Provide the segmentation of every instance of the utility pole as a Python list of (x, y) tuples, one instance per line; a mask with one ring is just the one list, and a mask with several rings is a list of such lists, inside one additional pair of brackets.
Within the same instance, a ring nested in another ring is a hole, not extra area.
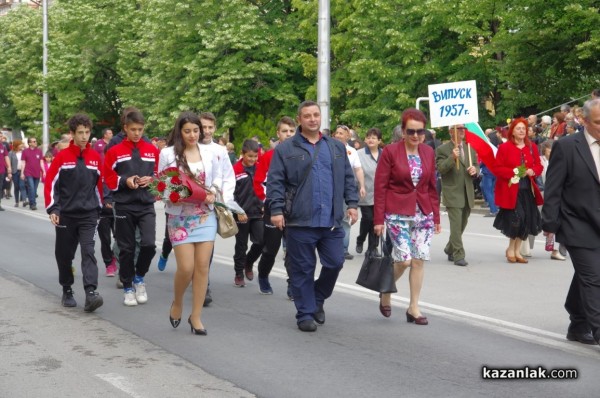
[(318, 19), (318, 65), (317, 88), (317, 101), (321, 109), (321, 130), (326, 129), (330, 129), (330, 42), (330, 0), (319, 0)]
[(48, 37), (48, 0), (43, 0), (43, 77), (44, 81), (43, 102), (43, 132), (42, 139), (43, 153), (47, 152), (49, 145), (49, 100), (48, 93), (46, 88), (47, 66), (48, 53), (47, 49)]

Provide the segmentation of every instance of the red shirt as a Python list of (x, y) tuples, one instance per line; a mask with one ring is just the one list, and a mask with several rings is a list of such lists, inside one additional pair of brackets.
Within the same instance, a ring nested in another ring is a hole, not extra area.
[(26, 162), (25, 166), (24, 175), (27, 177), (40, 178), (42, 173), (40, 172), (42, 171), (41, 160), (43, 159), (43, 155), (41, 149), (37, 148), (27, 148), (22, 151), (22, 155), (21, 160)]

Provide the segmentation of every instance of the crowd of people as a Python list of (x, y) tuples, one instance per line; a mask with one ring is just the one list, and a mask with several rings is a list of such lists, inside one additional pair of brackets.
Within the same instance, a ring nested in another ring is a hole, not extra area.
[[(90, 117), (80, 113), (68, 120), (69, 134), (44, 156), (33, 137), (27, 140), (27, 148), (18, 140), (0, 147), (2, 181), (13, 183), (15, 204), (36, 209), (37, 184), (43, 180), (46, 211), (56, 228), (56, 257), (64, 307), (76, 307), (72, 261), (78, 244), (81, 248), (83, 287), (86, 293), (85, 312), (92, 312), (104, 304), (98, 288), (98, 268), (94, 250), (94, 236), (97, 229), (107, 278), (119, 275), (117, 285), (123, 288), (125, 307), (148, 302), (148, 291), (144, 278), (156, 254), (156, 197), (151, 188), (160, 172), (174, 167), (204, 189), (200, 200), (180, 203), (165, 201), (166, 229), (157, 269), (165, 270), (171, 250), (175, 253), (176, 269), (169, 318), (172, 327), (178, 327), (183, 316), (185, 290), (192, 284), (192, 306), (188, 321), (192, 334), (207, 335), (201, 310), (211, 302), (209, 274), (218, 222), (214, 209), (216, 200), (237, 205), (233, 286), (242, 287), (254, 279), (254, 264), (258, 261), (258, 286), (261, 294), (273, 295), (269, 276), (283, 242), (286, 251), (285, 266), (288, 276), (287, 296), (296, 306), (296, 324), (301, 331), (312, 332), (325, 322), (325, 301), (330, 297), (345, 260), (350, 260), (350, 228), (361, 215), (360, 230), (355, 243), (356, 254), (379, 255), (380, 239), (386, 240), (397, 280), (409, 269), (410, 300), (406, 315), (407, 322), (426, 326), (430, 321), (420, 310), (419, 299), (424, 280), (424, 263), (429, 260), (432, 237), (441, 232), (440, 203), (444, 204), (449, 220), (449, 239), (443, 250), (450, 262), (463, 268), (468, 265), (462, 238), (475, 202), (476, 185), (480, 188), (496, 228), (509, 239), (505, 255), (508, 263), (527, 263), (531, 239), (544, 230), (552, 259), (565, 260), (568, 251), (576, 268), (566, 306), (572, 320), (567, 339), (595, 345), (600, 337), (600, 279), (592, 258), (598, 249), (589, 238), (597, 235), (596, 215), (586, 214), (582, 201), (596, 186), (573, 186), (572, 180), (594, 179), (597, 185), (600, 155), (595, 145), (600, 134), (600, 99), (592, 99), (581, 108), (564, 108), (552, 116), (514, 118), (507, 128), (485, 131), (498, 149), (494, 164), (482, 164), (473, 148), (465, 142), (466, 127), (460, 124), (447, 127), (451, 138), (446, 144), (436, 139), (434, 131), (426, 129), (427, 117), (418, 109), (405, 110), (389, 144), (384, 145), (380, 129), (370, 128), (362, 141), (350, 127), (339, 124), (333, 132), (321, 131), (320, 105), (308, 100), (299, 105), (296, 119), (281, 117), (268, 151), (264, 152), (256, 136), (243, 142), (239, 156), (225, 139), (215, 142), (216, 118), (210, 113), (181, 112), (168, 136), (150, 139), (144, 135), (145, 118), (134, 106), (123, 110), (119, 134), (106, 127), (92, 146)], [(392, 316), (391, 294), (380, 294), (379, 310), (384, 317)], [(570, 187), (569, 195), (582, 190), (588, 194), (570, 200), (560, 193), (563, 186)], [(323, 265), (316, 280), (317, 257)], [(3, 198), (10, 198), (10, 188), (4, 187)], [(600, 200), (595, 190), (590, 200)], [(572, 238), (588, 232), (580, 241)], [(593, 175), (581, 175), (584, 168)]]

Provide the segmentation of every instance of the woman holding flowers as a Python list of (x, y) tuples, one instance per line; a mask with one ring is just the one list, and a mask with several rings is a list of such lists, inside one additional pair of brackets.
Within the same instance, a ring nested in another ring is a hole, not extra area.
[[(207, 147), (199, 144), (204, 137), (199, 117), (194, 112), (183, 112), (176, 121), (167, 141), (168, 146), (161, 151), (158, 168), (160, 179), (155, 186), (155, 190), (166, 204), (165, 210), (168, 215), (167, 225), (168, 233), (174, 249), (177, 265), (174, 281), (174, 298), (170, 310), (169, 319), (174, 329), (180, 324), (183, 308), (183, 296), (191, 281), (193, 290), (192, 311), (188, 320), (193, 334), (206, 335), (206, 330), (201, 320), (201, 314), (207, 288), (209, 264), (217, 229), (217, 222), (213, 207), (215, 196), (213, 192), (205, 191), (204, 187), (219, 185), (221, 178), (216, 157)], [(182, 188), (186, 184), (193, 189)]]
[(516, 118), (510, 125), (507, 137), (507, 142), (499, 146), (496, 158), (496, 164), (493, 171), (496, 176), (495, 201), (500, 208), (493, 225), (509, 238), (509, 245), (506, 251), (507, 261), (511, 263), (526, 263), (529, 262), (520, 255), (521, 242), (526, 239), (528, 235), (537, 235), (541, 230), (541, 220), (537, 205), (543, 205), (543, 199), (534, 178), (543, 172), (537, 147), (531, 143), (527, 136), (528, 121), (523, 118)]

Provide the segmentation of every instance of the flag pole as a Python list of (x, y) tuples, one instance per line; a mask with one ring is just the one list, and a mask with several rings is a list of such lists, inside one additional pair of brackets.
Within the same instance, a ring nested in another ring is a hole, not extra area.
[[(456, 125), (454, 125), (454, 139), (455, 149), (458, 148), (458, 134)], [(455, 160), (456, 164), (456, 169), (459, 170), (459, 160), (458, 156)]]

